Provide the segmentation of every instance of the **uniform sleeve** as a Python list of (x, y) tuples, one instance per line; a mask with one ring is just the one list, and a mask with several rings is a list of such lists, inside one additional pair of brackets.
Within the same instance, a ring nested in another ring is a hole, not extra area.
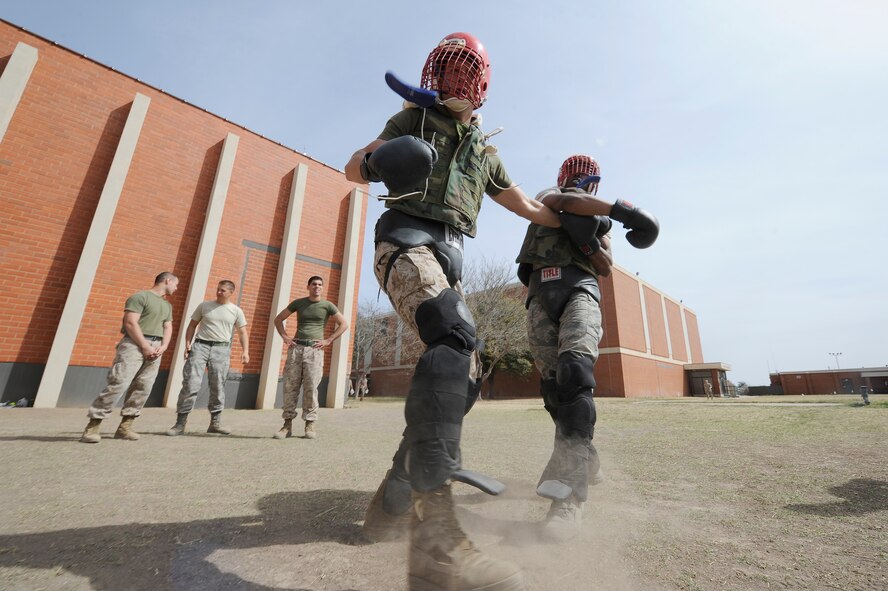
[(338, 308), (331, 302), (328, 301), (327, 304), (328, 304), (327, 308), (328, 316), (334, 316), (340, 312)]
[(298, 300), (294, 300), (287, 306), (287, 310), (288, 310), (292, 313), (294, 313), (298, 311), (298, 301), (300, 300), (296, 299)]
[(192, 315), (191, 319), (196, 322), (200, 322), (203, 317), (203, 303), (200, 303)]
[(488, 156), (488, 168), (489, 176), (485, 190), (488, 195), (497, 196), (503, 191), (512, 187), (513, 185), (512, 181), (508, 175), (500, 158), (495, 155)]
[(399, 137), (412, 134), (416, 126), (417, 114), (421, 113), (420, 109), (410, 108), (412, 109), (405, 109), (391, 117), (387, 122), (385, 127), (378, 137), (378, 139), (385, 140), (390, 140)]
[(167, 303), (166, 302), (167, 306), (166, 316), (164, 320), (164, 322), (168, 322), (172, 323), (173, 319), (173, 315), (172, 311), (173, 311), (172, 305), (168, 302)]
[(134, 312), (140, 314), (144, 311), (146, 301), (144, 295), (140, 292), (131, 296), (126, 300), (125, 307), (125, 312)]
[(238, 307), (237, 310), (237, 317), (234, 325), (238, 328), (243, 327), (247, 325), (247, 322), (243, 310)]

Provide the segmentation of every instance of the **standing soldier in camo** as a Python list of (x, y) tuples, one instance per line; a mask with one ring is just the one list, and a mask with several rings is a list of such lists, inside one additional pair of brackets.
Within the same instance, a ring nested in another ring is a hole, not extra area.
[(102, 420), (109, 416), (115, 403), (125, 394), (121, 412), (122, 420), (114, 436), (118, 439), (138, 440), (141, 436), (133, 430), (133, 422), (140, 414), (154, 384), (160, 365), (162, 355), (170, 344), (172, 332), (172, 306), (166, 299), (176, 291), (179, 279), (171, 272), (163, 272), (156, 276), (153, 288), (136, 293), (126, 300), (121, 331), (123, 336), (117, 345), (115, 358), (107, 377), (108, 384), (93, 402), (88, 411), (89, 422), (80, 440), (85, 443), (97, 443), (101, 440), (100, 429)]
[[(297, 417), (296, 405), (301, 387), (303, 394), (302, 414), (305, 438), (313, 440), (316, 436), (315, 424), (318, 413), (318, 386), (322, 378), (325, 349), (348, 329), (348, 322), (334, 304), (321, 298), (325, 280), (318, 276), (312, 276), (308, 281), (309, 296), (292, 301), (274, 320), (275, 328), (289, 348), (284, 373), (283, 427), (274, 435), (275, 440), (292, 437), (292, 420)], [(297, 327), (295, 339), (287, 335), (286, 321), (295, 312), (297, 317)], [(325, 325), (330, 318), (335, 322), (334, 331), (328, 339), (324, 338)]]
[(178, 398), (176, 423), (167, 433), (170, 437), (184, 434), (188, 415), (193, 409), (206, 370), (208, 374), (209, 396), (208, 407), (211, 418), (207, 433), (227, 435), (232, 432), (221, 424), (221, 414), (225, 406), (225, 383), (229, 372), (231, 347), (235, 327), (242, 349), (241, 361), (245, 364), (249, 362), (249, 346), (245, 315), (241, 309), (231, 301), (236, 285), (228, 279), (218, 282), (215, 300), (203, 301), (196, 309), (186, 330), (186, 345), (182, 387)]
[(540, 193), (536, 198), (560, 213), (561, 228), (554, 229), (530, 224), (518, 258), (520, 280), (528, 286), (527, 307), (527, 325), (530, 348), (541, 377), (541, 397), (555, 425), (553, 453), (540, 478), (536, 493), (552, 501), (542, 529), (548, 537), (563, 541), (577, 534), (590, 485), (601, 481), (598, 454), (592, 442), (596, 417), (593, 393), (595, 383), (593, 372), (602, 333), (598, 277), (610, 275), (612, 264), (609, 232), (614, 218), (632, 229), (628, 238), (636, 247), (647, 248), (657, 238), (658, 226), (653, 216), (621, 200), (612, 205), (595, 197), (601, 175), (598, 163), (589, 156), (576, 154), (563, 162), (558, 175), (558, 186)]

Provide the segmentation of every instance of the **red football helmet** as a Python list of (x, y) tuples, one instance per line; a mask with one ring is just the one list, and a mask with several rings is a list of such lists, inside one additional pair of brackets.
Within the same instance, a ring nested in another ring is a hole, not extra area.
[[(600, 176), (600, 167), (593, 157), (585, 155), (573, 155), (566, 159), (561, 166), (559, 171), (557, 183), (559, 187), (564, 187), (566, 182), (573, 177), (580, 177), (576, 180), (582, 180), (593, 175)], [(597, 192), (597, 182), (596, 182), (591, 192)]]
[(472, 102), (474, 109), (480, 108), (486, 99), (490, 78), (490, 63), (486, 50), (477, 38), (468, 33), (459, 32), (447, 35), (429, 55), (423, 68), (420, 87)]

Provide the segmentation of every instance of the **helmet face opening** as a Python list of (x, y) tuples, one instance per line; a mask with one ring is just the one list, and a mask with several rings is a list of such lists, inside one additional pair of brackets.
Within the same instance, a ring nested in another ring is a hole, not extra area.
[(490, 63), (483, 45), (472, 35), (465, 33), (455, 33), (444, 38), (428, 56), (422, 73), (420, 86), (447, 96), (469, 101), (476, 110), (486, 101), (490, 75)]
[[(557, 183), (559, 187), (573, 187), (590, 176), (600, 176), (600, 166), (592, 157), (585, 155), (574, 155), (566, 159), (561, 166), (559, 171)], [(593, 194), (597, 193), (598, 183), (594, 182), (589, 185), (588, 191)]]

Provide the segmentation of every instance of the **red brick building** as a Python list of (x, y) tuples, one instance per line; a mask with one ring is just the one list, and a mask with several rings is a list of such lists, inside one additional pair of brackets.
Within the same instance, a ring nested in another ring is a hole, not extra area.
[(789, 372), (770, 373), (771, 390), (772, 394), (800, 395), (825, 394), (859, 394), (862, 388), (866, 388), (869, 393), (888, 394), (888, 367), (874, 367), (868, 368)]
[[(3, 400), (36, 397), (37, 406), (86, 406), (102, 387), (118, 341), (124, 300), (136, 291), (150, 287), (157, 272), (172, 271), (180, 278), (179, 291), (172, 296), (175, 342), (166, 355), (148, 405), (175, 404), (184, 328), (197, 302), (214, 298), (216, 282), (229, 278), (237, 284), (236, 303), (243, 308), (249, 322), (251, 362), (242, 366), (235, 341), (227, 404), (241, 408), (270, 407), (279, 402), (282, 344), (270, 321), (292, 298), (305, 296), (307, 277), (317, 274), (326, 278), (326, 294), (353, 322), (366, 208), (365, 187), (348, 182), (342, 172), (9, 23), (0, 21), (0, 320), (0, 394)], [(327, 407), (341, 399), (351, 350), (347, 333), (325, 359), (332, 395)]]
[[(600, 343), (600, 356), (595, 368), (596, 396), (621, 397), (657, 397), (704, 396), (704, 380), (710, 380), (715, 397), (726, 394), (728, 389), (726, 374), (731, 366), (719, 362), (705, 363), (696, 314), (689, 308), (632, 274), (615, 266), (612, 275), (601, 279), (603, 339)], [(371, 395), (406, 395), (416, 356), (403, 353), (416, 350), (416, 346), (402, 347), (402, 341), (407, 337), (393, 315), (383, 336), (388, 344), (377, 348), (371, 366)], [(496, 375), (496, 395), (513, 396), (538, 396), (540, 375), (534, 370), (530, 376), (524, 378), (502, 373)]]

